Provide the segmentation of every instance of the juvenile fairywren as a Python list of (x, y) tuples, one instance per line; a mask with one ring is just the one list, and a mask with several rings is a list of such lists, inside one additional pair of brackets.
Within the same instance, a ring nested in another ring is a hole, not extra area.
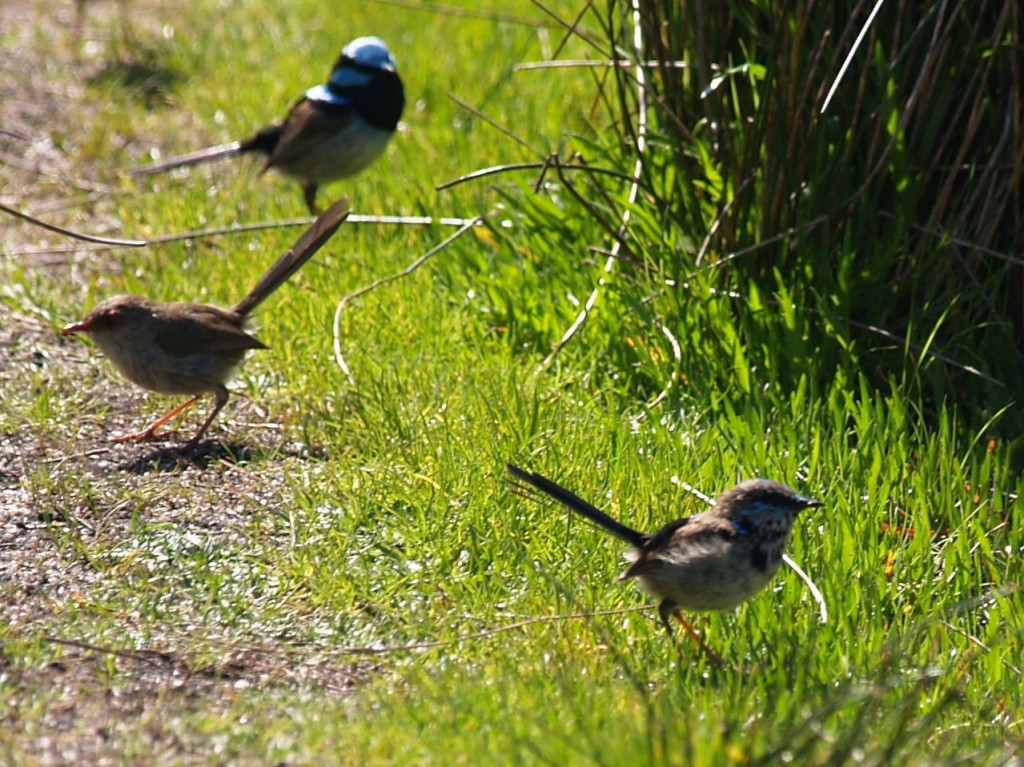
[(547, 494), (630, 545), (632, 562), (618, 580), (636, 578), (641, 586), (658, 600), (658, 611), (662, 623), (671, 634), (669, 617), (680, 610), (714, 611), (731, 609), (763, 589), (778, 569), (795, 517), (802, 509), (823, 506), (820, 501), (800, 495), (782, 483), (763, 479), (747, 480), (722, 493), (708, 511), (671, 522), (652, 534), (643, 534), (620, 523), (566, 489), (543, 476), (509, 464), (506, 469), (516, 478)]

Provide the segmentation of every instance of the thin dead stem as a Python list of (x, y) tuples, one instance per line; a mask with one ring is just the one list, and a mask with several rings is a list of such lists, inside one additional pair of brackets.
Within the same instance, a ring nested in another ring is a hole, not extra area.
[(497, 22), (537, 28), (547, 26), (535, 19), (503, 13), (450, 6), (421, 0), (369, 0), (374, 3), (404, 8), (411, 10), (428, 12), (440, 15), (465, 18), (474, 18)]
[(453, 94), (448, 94), (449, 98), (463, 108), (488, 124), (532, 153), (539, 157), (543, 157), (545, 153), (529, 144), (518, 135), (480, 110), (459, 98)]
[[(643, 66), (636, 66), (638, 112), (636, 142), (637, 157), (634, 164), (633, 177), (628, 196), (629, 205), (635, 204), (641, 187), (640, 180), (643, 172), (648, 126), (648, 118), (646, 98), (646, 74)], [(557, 358), (561, 351), (575, 336), (582, 327), (598, 300), (606, 279), (601, 276), (576, 319), (565, 332), (549, 354), (535, 369), (534, 374), (538, 375), (546, 371)], [(620, 229), (603, 268), (606, 275), (613, 271), (628, 231), (631, 214), (628, 208), (622, 212)], [(643, 34), (641, 21), (640, 0), (632, 0), (633, 44), (637, 62), (643, 61)]]
[(384, 285), (409, 275), (413, 273), (431, 258), (475, 226), (483, 222), (480, 217), (467, 220), (463, 226), (439, 244), (412, 262), (409, 266), (397, 273), (379, 279), (343, 297), (337, 306), (333, 323), (333, 333), (335, 360), (348, 379), (351, 385), (355, 386), (355, 379), (345, 360), (341, 346), (341, 318), (345, 308), (352, 301)]
[[(337, 648), (272, 646), (241, 643), (217, 637), (198, 637), (194, 627), (180, 627), (180, 636), (188, 647), (195, 648), (198, 643), (266, 657), (283, 657), (302, 662), (302, 658), (315, 658), (318, 666), (320, 660), (353, 656), (376, 656), (424, 652), (492, 638), (506, 634), (521, 631), (532, 626), (650, 611), (649, 604), (617, 609), (533, 617), (500, 626), (466, 634), (450, 639), (392, 645), (371, 645)], [(183, 661), (179, 653), (169, 650), (128, 650), (45, 634), (41, 640), (50, 643), (155, 665)], [(166, 633), (174, 630), (169, 625)]]
[(28, 222), (45, 230), (59, 234), (82, 241), (114, 247), (145, 247), (148, 243), (143, 240), (126, 240), (102, 237), (81, 233), (52, 224), (2, 204), (0, 204), (0, 211), (6, 213), (11, 216)]
[[(142, 245), (131, 245), (137, 247), (202, 239), (226, 235), (235, 235), (258, 231), (299, 227), (308, 227), (316, 217), (300, 217), (273, 221), (259, 222), (203, 229), (158, 236), (138, 241)], [(478, 220), (448, 217), (412, 216), (378, 216), (354, 214), (347, 218), (348, 223), (383, 225), (463, 227)], [(81, 252), (82, 248), (75, 246), (58, 246), (42, 248), (28, 248), (3, 252), (6, 255), (54, 255)], [(137, 241), (125, 242), (114, 240), (107, 240), (103, 246), (85, 249), (91, 252), (105, 251), (113, 247), (122, 246)], [(92, 242), (105, 242), (95, 237)]]

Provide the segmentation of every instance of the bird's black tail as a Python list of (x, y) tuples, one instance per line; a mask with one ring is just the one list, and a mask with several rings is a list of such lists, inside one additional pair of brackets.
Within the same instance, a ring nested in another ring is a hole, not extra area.
[(507, 470), (516, 478), (551, 496), (560, 502), (636, 548), (642, 548), (645, 538), (641, 533), (622, 524), (561, 486), (541, 475), (527, 471), (511, 464), (507, 464)]
[(175, 169), (204, 163), (238, 155), (243, 152), (241, 143), (236, 141), (204, 149), (169, 159), (165, 161), (132, 169), (130, 173), (134, 176), (149, 176)]

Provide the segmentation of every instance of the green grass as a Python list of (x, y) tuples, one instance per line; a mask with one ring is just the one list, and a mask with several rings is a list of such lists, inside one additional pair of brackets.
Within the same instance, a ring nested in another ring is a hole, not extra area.
[[(395, 51), (409, 97), (404, 130), (370, 173), (321, 191), (321, 201), (348, 193), (358, 214), (489, 216), (489, 226), (464, 236), (411, 276), (384, 286), (347, 306), (340, 340), (354, 385), (335, 361), (331, 323), (344, 294), (403, 268), (450, 233), (446, 228), (346, 224), (320, 255), (258, 312), (259, 335), (271, 348), (248, 359), (211, 437), (260, 446), (249, 461), (135, 474), (115, 464), (100, 470), (79, 452), (95, 447), (108, 414), (143, 420), (167, 407), (161, 396), (135, 396), (102, 359), (66, 367), (25, 363), (18, 381), (3, 377), (2, 433), (27, 439), (48, 457), (19, 478), (51, 546), (49, 563), (76, 585), (67, 591), (46, 586), (45, 611), (0, 625), (4, 654), (0, 762), (31, 763), (40, 741), (91, 742), (106, 727), (100, 752), (124, 763), (284, 764), (995, 764), (1019, 754), (1022, 718), (1020, 557), (1024, 547), (1013, 439), (983, 415), (919, 401), (910, 371), (883, 393), (843, 365), (823, 376), (806, 331), (816, 316), (773, 310), (785, 293), (744, 285), (744, 302), (726, 302), (711, 279), (694, 278), (671, 330), (686, 352), (675, 360), (655, 306), (646, 316), (628, 292), (645, 281), (624, 268), (609, 276), (596, 312), (548, 370), (536, 369), (603, 273), (602, 230), (562, 197), (557, 204), (506, 175), (436, 193), (434, 186), (484, 166), (539, 159), (448, 99), (454, 93), (544, 152), (570, 145), (585, 149), (603, 121), (591, 74), (569, 71), (510, 73), (512, 64), (544, 57), (564, 33), (368, 3), (346, 5), (343, 25), (310, 0), (278, 5), (252, 0), (150, 8), (175, 34), (139, 33), (150, 67), (168, 75), (157, 104), (114, 76), (85, 87), (80, 133), (66, 130), (73, 157), (108, 168), (120, 193), (105, 204), (129, 235), (151, 235), (304, 215), (299, 190), (244, 163), (138, 185), (116, 175), (152, 143), (168, 154), (234, 138), (282, 112), (296, 93), (324, 76), (342, 43), (359, 33), (380, 33)], [(830, 616), (824, 625), (804, 584), (785, 568), (767, 591), (733, 613), (701, 617), (696, 625), (729, 666), (718, 669), (689, 639), (665, 637), (642, 593), (614, 581), (623, 566), (619, 544), (554, 507), (531, 505), (502, 482), (507, 460), (547, 473), (637, 527), (648, 529), (704, 507), (682, 484), (714, 494), (741, 478), (770, 475), (823, 499), (826, 507), (800, 518), (790, 553), (822, 590)], [(11, 317), (43, 316), (53, 332), (107, 294), (131, 290), (160, 298), (232, 303), (298, 234), (294, 228), (122, 251), (75, 263), (73, 278), (4, 265)], [(636, 227), (653, 253), (676, 233), (638, 212)], [(493, 3), (493, 9), (542, 20), (532, 3)], [(75, 713), (63, 730), (52, 723), (62, 705)], [(122, 653), (165, 652), (171, 660), (147, 661)], [(554, 7), (571, 18), (578, 5), (567, 0)], [(54, 643), (45, 637), (86, 642), (92, 649)], [(111, 701), (140, 698), (137, 710)], [(669, 380), (669, 397), (650, 404)]]

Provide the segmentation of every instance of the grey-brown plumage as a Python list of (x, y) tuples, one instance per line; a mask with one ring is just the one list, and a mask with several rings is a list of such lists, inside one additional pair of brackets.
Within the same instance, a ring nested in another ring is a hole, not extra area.
[(229, 309), (200, 303), (160, 302), (138, 295), (119, 295), (97, 304), (81, 321), (67, 325), (62, 331), (63, 336), (83, 331), (126, 377), (141, 387), (164, 394), (193, 395), (189, 401), (159, 419), (142, 432), (122, 437), (117, 441), (150, 439), (155, 436), (156, 430), (207, 392), (215, 394), (215, 406), (187, 447), (194, 447), (227, 401), (230, 394), (225, 386), (249, 350), (266, 348), (264, 344), (244, 330), (246, 321), (251, 312), (308, 261), (334, 233), (348, 216), (348, 200), (341, 200), (328, 209), (264, 275), (246, 297)]
[(550, 479), (509, 464), (506, 469), (517, 479), (547, 494), (630, 545), (632, 562), (618, 580), (635, 578), (645, 590), (659, 600), (658, 609), (662, 624), (671, 632), (669, 617), (678, 610), (711, 611), (731, 609), (763, 589), (777, 571), (796, 516), (802, 509), (824, 505), (820, 501), (800, 495), (782, 483), (763, 479), (748, 480), (722, 493), (709, 511), (672, 521), (653, 534), (641, 533), (622, 524)]

